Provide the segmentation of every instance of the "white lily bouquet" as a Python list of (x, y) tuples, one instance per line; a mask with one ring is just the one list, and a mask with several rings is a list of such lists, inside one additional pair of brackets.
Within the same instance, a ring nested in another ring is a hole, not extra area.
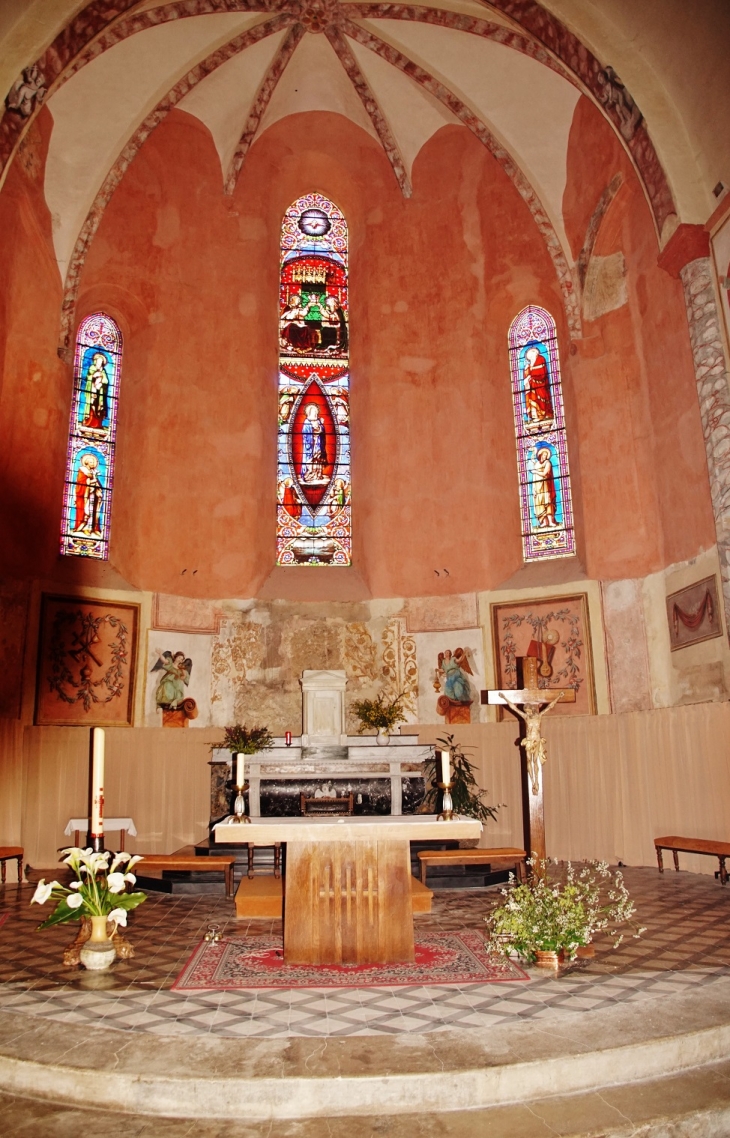
[(41, 929), (87, 916), (94, 917), (104, 916), (117, 925), (127, 926), (127, 911), (135, 908), (147, 898), (144, 892), (127, 892), (127, 884), (135, 885), (136, 877), (131, 871), (141, 857), (124, 852), (115, 854), (110, 865), (111, 852), (100, 853), (76, 847), (63, 849), (63, 860), (77, 876), (68, 888), (55, 880), (47, 883), (43, 879), (39, 883), (30, 903), (44, 904), (50, 899), (57, 902), (54, 912), (37, 927)]

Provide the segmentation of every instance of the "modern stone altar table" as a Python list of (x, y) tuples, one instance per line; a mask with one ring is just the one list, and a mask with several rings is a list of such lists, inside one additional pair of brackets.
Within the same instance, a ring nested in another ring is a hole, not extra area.
[(448, 822), (438, 822), (434, 814), (403, 817), (293, 818), (260, 818), (248, 824), (220, 823), (213, 830), (215, 840), (226, 844), (251, 842), (263, 845), (286, 842), (286, 864), (284, 884), (284, 959), (289, 964), (353, 964), (413, 962), (414, 944), (411, 893), (410, 840), (479, 839), (482, 827), (478, 820), (460, 817)]

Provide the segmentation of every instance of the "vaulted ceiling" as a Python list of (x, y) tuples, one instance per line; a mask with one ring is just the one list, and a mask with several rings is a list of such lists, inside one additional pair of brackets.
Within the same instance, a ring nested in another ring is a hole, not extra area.
[[(414, 163), (425, 142), (446, 123), (463, 123), (492, 151), (530, 207), (547, 244), (564, 290), (569, 321), (579, 319), (570, 295), (574, 268), (561, 217), (568, 138), (575, 106), (582, 92), (593, 98), (613, 124), (635, 163), (660, 232), (679, 209), (641, 111), (620, 81), (548, 9), (520, 0), (429, 0), (419, 5), (321, 0), (147, 0), (98, 0), (91, 4), (23, 0), (25, 23), (5, 16), (7, 49), (28, 66), (33, 60), (20, 54), (23, 26), (29, 42), (45, 31), (35, 80), (55, 120), (46, 169), (45, 194), (54, 219), (54, 248), (67, 291), (66, 312), (71, 313), (80, 265), (113, 190), (146, 137), (174, 106), (199, 118), (210, 130), (220, 157), (222, 188), (231, 194), (251, 144), (272, 124), (290, 114), (310, 110), (334, 111), (352, 120), (381, 143), (403, 195), (410, 196)], [(12, 93), (0, 126), (0, 158), (5, 168), (42, 99), (27, 101), (24, 114), (12, 108)], [(599, 15), (595, 1), (583, 4), (587, 17)], [(552, 8), (566, 7), (571, 15), (571, 0), (553, 0)]]

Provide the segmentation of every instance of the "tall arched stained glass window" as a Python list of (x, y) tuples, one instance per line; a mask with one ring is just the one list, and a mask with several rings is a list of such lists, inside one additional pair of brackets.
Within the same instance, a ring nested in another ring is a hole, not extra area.
[(71, 412), (61, 535), (61, 554), (107, 560), (108, 554), (118, 393), (122, 352), (122, 335), (116, 323), (104, 313), (99, 312), (89, 316), (80, 323), (77, 335), (74, 368), (74, 386)]
[(576, 553), (567, 446), (555, 321), (545, 309), (529, 305), (514, 319), (509, 332), (509, 349), (517, 451), (524, 560), (531, 561), (568, 556)]
[(337, 205), (315, 192), (294, 201), (283, 218), (281, 244), (279, 352), (279, 395), (277, 525), (277, 565), (351, 565), (348, 288), (348, 239), (346, 222)]

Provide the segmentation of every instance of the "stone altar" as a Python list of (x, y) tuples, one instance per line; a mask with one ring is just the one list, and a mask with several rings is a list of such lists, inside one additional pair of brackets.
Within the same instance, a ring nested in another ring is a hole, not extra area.
[[(312, 795), (316, 785), (325, 781), (332, 782), (341, 794), (353, 790), (356, 796), (355, 814), (379, 813), (397, 816), (414, 813), (425, 795), (423, 762), (432, 755), (433, 747), (415, 742), (413, 735), (392, 736), (388, 748), (375, 745), (374, 736), (345, 736), (346, 744), (332, 749), (311, 751), (296, 739), (286, 748), (284, 737), (275, 738), (275, 748), (246, 758), (246, 780), (249, 784), (248, 811), (252, 818), (264, 816), (299, 815), (299, 788)], [(231, 754), (223, 749), (215, 749), (209, 765), (211, 769), (211, 798), (210, 823), (211, 827), (231, 812)], [(278, 796), (281, 801), (279, 809), (273, 809), (271, 799)], [(372, 784), (378, 785), (377, 802), (373, 803)], [(289, 810), (286, 801), (286, 786), (291, 785)], [(365, 800), (357, 803), (358, 793)]]

